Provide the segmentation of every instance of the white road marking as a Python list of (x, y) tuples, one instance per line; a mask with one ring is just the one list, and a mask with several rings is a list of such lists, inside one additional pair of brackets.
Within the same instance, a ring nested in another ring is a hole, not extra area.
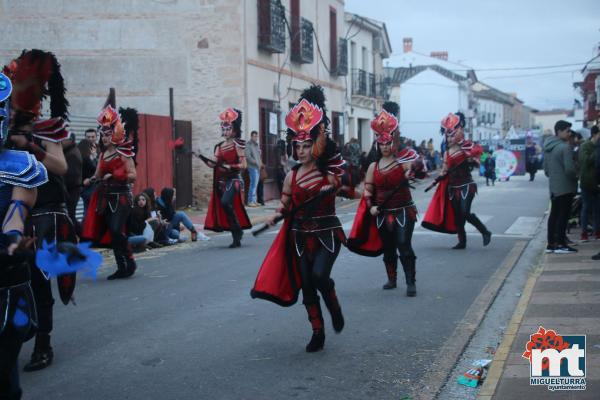
[(541, 221), (541, 217), (527, 217), (521, 216), (516, 219), (513, 223), (505, 232), (505, 234), (511, 235), (530, 236), (534, 235)]

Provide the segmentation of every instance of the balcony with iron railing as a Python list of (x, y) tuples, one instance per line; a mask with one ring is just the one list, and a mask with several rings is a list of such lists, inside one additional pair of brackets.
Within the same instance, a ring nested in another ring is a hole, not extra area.
[(279, 0), (257, 0), (258, 10), (258, 47), (271, 53), (281, 53), (285, 52), (286, 42), (286, 34), (285, 9)]
[(385, 82), (382, 77), (361, 69), (352, 69), (351, 80), (352, 95), (369, 97), (372, 98), (386, 98)]

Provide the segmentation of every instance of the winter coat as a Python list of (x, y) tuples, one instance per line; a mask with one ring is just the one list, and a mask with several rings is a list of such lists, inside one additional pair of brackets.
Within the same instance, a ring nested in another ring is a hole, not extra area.
[(581, 188), (592, 193), (600, 193), (598, 178), (596, 168), (596, 159), (597, 145), (591, 141), (587, 141), (580, 146), (579, 155), (580, 176)]
[(560, 196), (565, 194), (576, 193), (577, 189), (577, 173), (573, 157), (573, 151), (567, 142), (556, 136), (549, 136), (544, 143), (544, 161), (543, 165), (545, 174), (549, 177), (549, 188), (551, 196)]
[(252, 140), (248, 140), (246, 144), (245, 154), (248, 168), (259, 169), (262, 163), (261, 158), (260, 149), (258, 144)]

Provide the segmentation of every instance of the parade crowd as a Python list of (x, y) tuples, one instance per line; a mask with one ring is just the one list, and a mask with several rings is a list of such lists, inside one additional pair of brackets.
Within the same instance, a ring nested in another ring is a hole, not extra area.
[[(51, 340), (54, 301), (50, 280), (31, 255), (50, 242), (59, 244), (85, 241), (113, 250), (116, 269), (107, 280), (124, 279), (133, 276), (138, 268), (133, 250), (174, 244), (187, 239), (181, 232), (188, 229), (192, 241), (205, 238), (184, 212), (175, 209), (176, 191), (172, 188), (148, 188), (134, 195), (132, 188), (135, 181), (138, 119), (136, 109), (118, 108), (109, 99), (97, 116), (98, 128), (89, 128), (79, 144), (68, 130), (68, 105), (60, 65), (52, 53), (31, 49), (9, 64), (0, 77), (0, 216), (3, 222), (0, 238), (0, 310), (0, 399), (20, 399), (17, 359), (23, 342), (35, 337), (33, 353), (23, 370), (34, 371), (51, 366), (54, 356)], [(418, 211), (412, 197), (413, 182), (427, 176), (427, 171), (440, 169), (440, 173), (426, 190), (436, 189), (422, 221), (423, 228), (458, 236), (454, 251), (467, 249), (466, 222), (471, 224), (480, 232), (483, 246), (491, 244), (492, 233), (471, 209), (478, 189), (470, 171), (484, 165), (486, 183), (495, 183), (495, 167), (493, 155), (464, 137), (465, 117), (461, 112), (451, 113), (441, 120), (442, 152), (434, 151), (433, 140), (417, 144), (399, 135), (398, 104), (387, 101), (370, 124), (376, 137), (369, 152), (364, 152), (355, 138), (341, 148), (331, 138), (323, 88), (314, 85), (304, 90), (285, 118), (287, 138), (276, 143), (279, 153), (277, 178), (281, 196), (278, 208), (258, 234), (281, 221), (282, 225), (260, 267), (250, 296), (285, 306), (295, 305), (301, 292), (312, 334), (305, 351), (316, 352), (325, 346), (325, 328), (322, 303), (329, 312), (334, 332), (341, 333), (346, 323), (331, 272), (342, 246), (361, 256), (381, 258), (385, 272), (384, 291), (398, 288), (398, 265), (402, 265), (407, 297), (417, 296), (417, 255), (411, 245)], [(265, 173), (256, 131), (251, 132), (249, 142), (242, 139), (242, 111), (229, 107), (218, 116), (222, 137), (210, 155), (196, 154), (213, 172), (213, 186), (203, 229), (232, 234), (231, 248), (241, 248), (244, 231), (252, 227), (245, 207), (255, 207), (264, 202), (260, 187)], [(563, 253), (575, 252), (566, 234), (580, 177), (582, 239), (588, 240), (588, 222), (595, 236), (600, 238), (598, 186), (598, 128), (594, 127), (590, 140), (571, 146), (570, 123), (557, 121), (554, 135), (544, 143), (543, 169), (548, 176), (552, 203), (548, 226), (548, 252)], [(336, 196), (360, 199), (351, 231), (347, 237), (336, 214)], [(76, 272), (57, 274), (59, 296), (65, 306), (72, 300), (76, 282)], [(85, 215), (81, 222), (76, 219), (76, 208), (81, 197)], [(42, 119), (42, 102), (49, 101), (50, 119)], [(247, 200), (243, 172), (248, 174), (249, 184)], [(537, 168), (530, 171), (532, 181)]]

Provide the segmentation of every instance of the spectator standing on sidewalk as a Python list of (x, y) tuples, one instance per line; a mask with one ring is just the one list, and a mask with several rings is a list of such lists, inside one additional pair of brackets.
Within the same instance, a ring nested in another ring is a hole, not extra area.
[(250, 140), (247, 142), (245, 152), (249, 178), (248, 205), (250, 207), (258, 207), (257, 198), (257, 188), (259, 181), (259, 175), (262, 164), (259, 144), (258, 143), (258, 135), (257, 131), (252, 131)]
[[(65, 184), (67, 192), (66, 202), (68, 215), (76, 227), (80, 228), (77, 223), (75, 212), (80, 195), (82, 183), (82, 157), (75, 140), (75, 134), (71, 133), (68, 139), (67, 139), (62, 142), (63, 150), (67, 164), (67, 171), (64, 177)], [(81, 231), (78, 228), (77, 233)]]
[[(81, 155), (82, 167), (81, 175), (82, 181), (81, 196), (84, 206), (84, 215), (86, 215), (89, 202), (92, 195), (95, 189), (95, 185), (91, 183), (91, 178), (94, 176), (98, 162), (97, 151), (97, 146), (95, 142), (87, 138), (83, 140), (77, 145)], [(89, 133), (86, 130), (86, 138)], [(94, 136), (95, 138), (95, 132), (93, 129)]]
[(548, 220), (548, 241), (546, 252), (564, 254), (578, 252), (567, 244), (566, 229), (573, 198), (577, 190), (577, 173), (573, 157), (573, 152), (568, 142), (570, 134), (571, 123), (560, 119), (554, 126), (555, 136), (548, 137), (544, 144), (544, 172), (549, 178), (549, 187), (551, 202), (551, 210)]
[(580, 145), (578, 156), (580, 171), (580, 184), (582, 197), (581, 224), (581, 240), (586, 242), (589, 238), (588, 233), (588, 220), (590, 213), (592, 216), (592, 233), (600, 240), (600, 190), (598, 177), (596, 169), (596, 162), (598, 142), (600, 138), (598, 126), (594, 126), (591, 130), (591, 138)]

